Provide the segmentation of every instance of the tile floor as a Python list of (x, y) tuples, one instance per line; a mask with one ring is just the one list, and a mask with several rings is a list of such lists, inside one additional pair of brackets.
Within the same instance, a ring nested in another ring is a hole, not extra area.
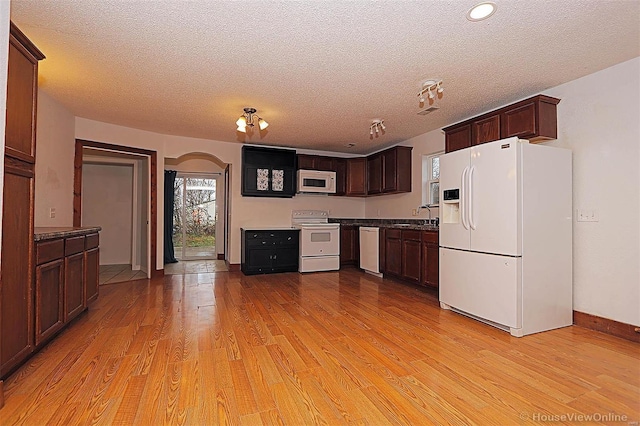
[(196, 273), (227, 272), (228, 272), (228, 268), (224, 260), (195, 260), (193, 261), (180, 261), (176, 263), (168, 264), (164, 264), (164, 271), (165, 275), (193, 274)]
[(114, 265), (100, 265), (99, 282), (100, 285), (135, 280), (146, 279), (147, 277), (145, 272), (138, 270), (132, 270), (130, 264), (116, 264)]

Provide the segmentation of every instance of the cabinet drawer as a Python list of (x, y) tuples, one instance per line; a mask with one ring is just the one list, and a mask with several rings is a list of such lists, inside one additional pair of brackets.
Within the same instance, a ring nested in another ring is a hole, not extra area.
[(90, 234), (86, 236), (85, 245), (85, 250), (96, 248), (99, 246), (99, 235), (100, 234), (96, 233), (94, 234)]
[(402, 239), (405, 240), (421, 241), (421, 231), (415, 230), (403, 230), (402, 233)]
[(422, 234), (422, 240), (426, 242), (436, 243), (436, 245), (439, 241), (439, 237), (438, 232), (432, 231), (423, 231)]
[(65, 239), (65, 249), (64, 251), (66, 257), (73, 254), (79, 253), (84, 251), (85, 239), (83, 235), (78, 237), (72, 237)]
[(402, 231), (399, 229), (386, 229), (385, 234), (387, 239), (400, 239), (402, 235)]
[(64, 255), (64, 239), (54, 240), (41, 242), (37, 243), (36, 250), (36, 264), (39, 265), (53, 260), (62, 258)]

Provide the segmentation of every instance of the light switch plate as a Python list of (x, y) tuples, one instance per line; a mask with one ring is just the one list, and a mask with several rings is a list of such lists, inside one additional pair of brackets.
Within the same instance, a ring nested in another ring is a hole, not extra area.
[(593, 209), (578, 209), (577, 212), (577, 221), (580, 222), (599, 222), (599, 218), (598, 211)]

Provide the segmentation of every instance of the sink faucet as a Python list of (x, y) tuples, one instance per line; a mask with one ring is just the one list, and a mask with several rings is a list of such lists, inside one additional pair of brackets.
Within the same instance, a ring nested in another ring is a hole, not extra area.
[(426, 208), (428, 210), (429, 216), (429, 225), (431, 222), (431, 213), (430, 206), (428, 205), (422, 205), (417, 208), (417, 212), (419, 215), (420, 209)]

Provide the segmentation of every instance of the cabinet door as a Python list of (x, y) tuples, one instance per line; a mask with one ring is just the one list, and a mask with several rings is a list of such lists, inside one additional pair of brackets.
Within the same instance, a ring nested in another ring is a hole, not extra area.
[(525, 139), (537, 135), (537, 124), (536, 115), (537, 103), (532, 101), (514, 108), (507, 110), (503, 113), (502, 126), (502, 130), (501, 134), (502, 138), (506, 138), (514, 136)]
[(498, 140), (501, 138), (500, 127), (500, 114), (498, 114), (479, 120), (474, 121), (472, 124), (472, 144), (476, 145), (487, 142)]
[(267, 272), (271, 270), (272, 266), (272, 258), (275, 250), (271, 247), (266, 248), (262, 248), (248, 249), (246, 255), (246, 267), (248, 271), (257, 272)]
[(84, 258), (85, 264), (84, 263), (85, 270), (84, 274), (85, 292), (85, 307), (99, 296), (99, 251), (98, 247), (93, 249), (89, 250), (84, 253), (85, 259)]
[(426, 231), (422, 233), (422, 260), (421, 264), (422, 268), (421, 279), (421, 284), (432, 287), (437, 288), (439, 280), (439, 268), (438, 233), (436, 232)]
[(466, 123), (466, 124), (445, 130), (445, 149), (447, 153), (450, 152), (466, 148), (471, 146), (471, 123)]
[(383, 155), (377, 154), (367, 158), (367, 194), (369, 195), (378, 194), (382, 192), (383, 179)]
[(33, 286), (32, 282), (33, 236), (32, 218), (33, 198), (33, 176), (23, 175), (21, 170), (14, 170), (11, 162), (5, 156), (5, 164), (3, 202), (1, 266), (0, 317), (0, 375), (4, 375), (33, 351), (34, 335)]
[(84, 276), (84, 253), (77, 254), (65, 257), (65, 280), (64, 289), (65, 323), (72, 319), (84, 310), (85, 303), (84, 284), (83, 280)]
[(35, 344), (39, 345), (50, 336), (60, 329), (64, 323), (63, 285), (64, 283), (64, 259), (60, 258), (51, 262), (36, 267), (35, 288)]
[(367, 159), (364, 157), (360, 158), (351, 158), (347, 159), (347, 179), (346, 196), (362, 196), (366, 195), (366, 185)]
[(353, 264), (355, 260), (354, 255), (354, 247), (355, 241), (354, 234), (355, 236), (354, 229), (356, 227), (347, 225), (348, 226), (341, 226), (340, 231), (340, 264), (342, 265)]
[(280, 247), (272, 253), (272, 267), (273, 271), (277, 271), (282, 272), (288, 271), (292, 272), (298, 270), (299, 260), (299, 251), (297, 246), (292, 246), (290, 247)]
[(298, 169), (315, 170), (315, 156), (310, 155), (298, 154), (297, 157), (297, 165)]
[(420, 282), (421, 245), (421, 241), (402, 239), (402, 277), (413, 282)]
[(382, 156), (382, 172), (383, 176), (382, 189), (383, 192), (394, 192), (398, 190), (398, 177), (397, 158), (398, 158), (396, 149), (392, 149), (384, 152)]
[(346, 159), (336, 158), (334, 164), (336, 175), (336, 193), (330, 195), (343, 196), (346, 194), (346, 181), (347, 167), (347, 163)]
[(385, 271), (386, 273), (398, 276), (402, 276), (402, 243), (400, 238), (392, 238), (387, 236), (385, 247), (386, 258), (385, 267)]
[(317, 156), (315, 160), (315, 164), (314, 165), (316, 170), (327, 171), (334, 171), (335, 167), (334, 161), (335, 159), (331, 157), (321, 156)]
[(5, 130), (5, 142), (8, 153), (13, 156), (17, 156), (23, 160), (31, 162), (35, 161), (35, 120), (34, 107), (37, 96), (37, 59), (26, 50), (14, 36), (13, 30), (10, 38), (8, 59), (6, 125)]

